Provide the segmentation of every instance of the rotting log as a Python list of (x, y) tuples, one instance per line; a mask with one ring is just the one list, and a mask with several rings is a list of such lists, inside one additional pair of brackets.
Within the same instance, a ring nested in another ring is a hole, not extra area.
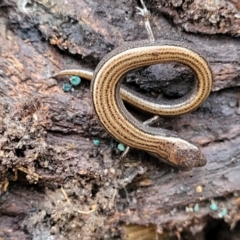
[[(181, 136), (200, 146), (209, 161), (206, 166), (188, 171), (178, 170), (162, 163), (142, 151), (132, 150), (128, 156), (130, 166), (139, 165), (147, 171), (127, 184), (125, 189), (120, 189), (119, 184), (124, 178), (127, 163), (121, 169), (117, 144), (106, 132), (97, 120), (92, 108), (88, 82), (84, 81), (71, 92), (63, 92), (62, 84), (68, 82), (67, 78), (56, 80), (49, 77), (54, 73), (61, 70), (73, 68), (87, 68), (93, 70), (102, 57), (117, 46), (127, 41), (146, 39), (147, 35), (141, 17), (136, 15), (136, 7), (139, 3), (135, 1), (97, 1), (69, 0), (67, 5), (64, 1), (34, 1), (30, 2), (1, 0), (0, 5), (0, 136), (0, 239), (36, 239), (40, 235), (54, 239), (101, 239), (126, 238), (131, 239), (151, 233), (153, 237), (169, 234), (187, 239), (207, 239), (215, 225), (228, 224), (224, 233), (229, 239), (238, 233), (240, 178), (240, 97), (239, 93), (240, 79), (240, 9), (238, 1), (231, 0), (210, 1), (206, 0), (196, 1), (157, 0), (149, 1), (147, 5), (152, 14), (152, 27), (156, 38), (182, 41), (186, 44), (190, 43), (208, 60), (215, 78), (211, 95), (201, 107), (192, 113), (172, 118), (163, 118), (156, 126), (176, 131)], [(150, 96), (159, 95), (170, 98), (182, 97), (191, 86), (193, 74), (182, 65), (161, 65), (139, 70), (128, 75), (127, 84)], [(151, 116), (130, 107), (135, 116), (143, 120)], [(93, 146), (92, 139), (101, 139), (100, 147)], [(96, 210), (88, 214), (81, 214), (75, 210), (82, 211)], [(229, 227), (236, 230), (228, 234)], [(224, 219), (217, 223), (212, 219)], [(18, 230), (14, 232), (8, 231), (13, 228)], [(60, 186), (64, 189), (66, 196), (62, 192)]]

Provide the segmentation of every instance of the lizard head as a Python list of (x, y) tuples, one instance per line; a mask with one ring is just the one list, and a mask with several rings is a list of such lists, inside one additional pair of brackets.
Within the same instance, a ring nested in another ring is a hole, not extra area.
[(204, 166), (207, 162), (206, 158), (205, 157), (202, 153), (200, 149), (196, 146), (180, 138), (170, 138), (168, 143), (167, 141), (163, 152), (163, 149), (159, 150), (157, 154), (158, 155), (162, 157), (160, 158), (164, 158), (164, 162), (169, 163), (167, 164), (173, 165), (177, 167), (188, 168), (199, 167)]

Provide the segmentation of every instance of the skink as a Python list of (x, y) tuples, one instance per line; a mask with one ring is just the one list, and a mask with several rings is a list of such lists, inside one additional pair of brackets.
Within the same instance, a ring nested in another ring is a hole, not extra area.
[[(140, 98), (136, 105), (146, 110), (162, 115), (173, 115), (185, 113), (195, 109), (205, 101), (211, 91), (212, 81), (212, 73), (205, 59), (196, 52), (184, 47), (179, 43), (175, 42), (157, 41), (153, 42), (145, 41), (140, 41), (126, 44), (116, 49), (103, 58), (96, 68), (91, 85), (91, 90), (94, 109), (100, 121), (109, 133), (119, 141), (131, 147), (145, 150), (172, 165), (183, 167), (194, 167), (206, 165), (206, 160), (198, 147), (181, 138), (172, 132), (164, 129), (158, 129), (147, 126), (133, 117), (126, 109), (120, 97), (120, 88), (121, 80), (126, 73), (133, 69), (154, 64), (170, 62), (176, 62), (184, 64), (188, 66), (196, 73), (197, 79), (197, 84), (191, 94), (184, 98), (184, 101), (180, 101), (173, 107), (170, 105), (164, 107), (155, 103), (150, 103)], [(131, 97), (127, 100), (131, 101)]]
[[(144, 150), (157, 157), (161, 160), (169, 164), (180, 167), (196, 167), (206, 165), (206, 159), (198, 147), (181, 138), (173, 132), (163, 129), (158, 129), (150, 127), (134, 118), (126, 109), (122, 101), (122, 99), (139, 108), (158, 115), (164, 115), (171, 116), (183, 114), (191, 111), (199, 107), (207, 99), (212, 87), (212, 74), (209, 66), (206, 60), (194, 50), (187, 48), (178, 42), (160, 41), (139, 41), (125, 44), (117, 48), (104, 57), (98, 65), (93, 75), (90, 71), (80, 70), (68, 70), (57, 73), (54, 77), (68, 74), (79, 75), (87, 79), (92, 80), (91, 85), (91, 91), (94, 109), (100, 121), (108, 132), (119, 141), (131, 147)], [(131, 70), (142, 67), (166, 62), (176, 62), (184, 64), (190, 67), (195, 73), (197, 77), (197, 82), (192, 91), (184, 97), (172, 104), (161, 104), (137, 94), (126, 88), (120, 87), (123, 77)]]

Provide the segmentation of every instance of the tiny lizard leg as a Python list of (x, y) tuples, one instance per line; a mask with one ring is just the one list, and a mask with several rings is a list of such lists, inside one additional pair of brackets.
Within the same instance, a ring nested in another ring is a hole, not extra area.
[(121, 154), (120, 159), (121, 161), (126, 158), (126, 156), (129, 152), (130, 151), (130, 147), (128, 146), (127, 146), (124, 152)]
[(143, 122), (143, 125), (147, 125), (148, 126), (158, 121), (159, 120), (159, 116), (158, 115), (154, 115), (153, 117)]
[(136, 14), (141, 15), (144, 17), (144, 22), (146, 30), (147, 30), (149, 41), (153, 41), (154, 43), (155, 39), (151, 28), (150, 22), (149, 22), (151, 14), (150, 13), (147, 9), (143, 1), (144, 0), (140, 0), (142, 5), (142, 8), (138, 7), (136, 7), (139, 12)]

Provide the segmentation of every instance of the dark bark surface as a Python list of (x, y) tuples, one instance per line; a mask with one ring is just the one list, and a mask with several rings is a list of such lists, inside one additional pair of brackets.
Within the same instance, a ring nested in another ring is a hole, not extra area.
[[(214, 81), (211, 94), (204, 104), (194, 112), (172, 118), (164, 117), (156, 126), (176, 131), (179, 135), (200, 146), (208, 161), (206, 166), (188, 171), (177, 169), (162, 163), (142, 151), (132, 150), (123, 166), (119, 162), (120, 153), (117, 149), (117, 142), (109, 136), (98, 121), (93, 111), (88, 81), (82, 80), (81, 85), (74, 87), (74, 91), (66, 92), (62, 91), (62, 84), (69, 82), (67, 77), (56, 80), (49, 77), (54, 73), (64, 69), (83, 68), (94, 70), (98, 62), (110, 51), (124, 42), (145, 39), (147, 35), (141, 17), (136, 14), (136, 6), (140, 6), (138, 1), (85, 1), (81, 0), (55, 1), (13, 1), (1, 0), (0, 5), (0, 199), (0, 239), (145, 239), (155, 239), (157, 234), (160, 240), (171, 234), (172, 238), (193, 239), (232, 239), (239, 235), (240, 177), (240, 39), (240, 7), (238, 1), (207, 1), (156, 0), (146, 3), (152, 14), (152, 27), (156, 39), (167, 39), (180, 41), (195, 48), (207, 59), (212, 69)], [(194, 76), (189, 69), (177, 64), (167, 64), (138, 70), (128, 75), (127, 81), (129, 85), (147, 95), (174, 98), (183, 96), (191, 87)], [(130, 111), (138, 118), (145, 120), (152, 116), (129, 107)], [(128, 171), (142, 168), (146, 171), (140, 174), (133, 179), (129, 178)], [(93, 143), (94, 139), (100, 139), (100, 146), (96, 147)], [(223, 229), (214, 235), (210, 234), (219, 228)], [(91, 212), (84, 214), (79, 211)]]

